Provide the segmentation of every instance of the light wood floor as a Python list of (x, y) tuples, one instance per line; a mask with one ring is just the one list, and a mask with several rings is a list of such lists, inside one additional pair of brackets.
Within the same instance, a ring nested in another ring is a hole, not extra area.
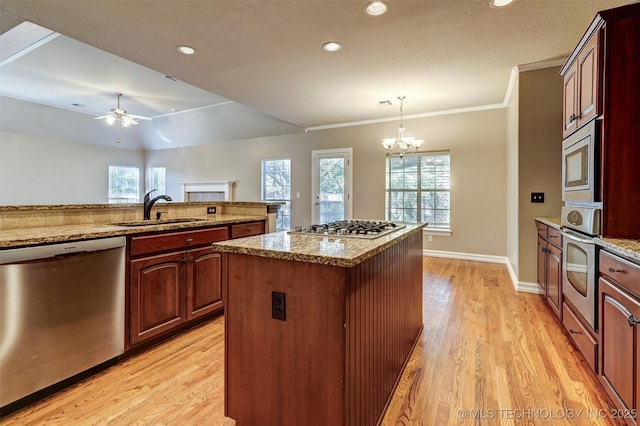
[[(585, 362), (572, 346), (540, 296), (514, 292), (505, 265), (424, 257), (424, 332), (407, 366), (385, 416), (382, 425), (417, 425), (421, 426), (463, 424), (488, 425), (619, 425), (611, 419), (609, 401)], [(234, 421), (223, 416), (223, 389), (224, 319), (220, 318), (115, 366), (53, 396), (1, 420), (1, 424), (66, 425), (235, 425)]]

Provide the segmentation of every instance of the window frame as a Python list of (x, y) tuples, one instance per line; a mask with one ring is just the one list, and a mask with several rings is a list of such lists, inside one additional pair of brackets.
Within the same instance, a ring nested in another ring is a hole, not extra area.
[[(147, 173), (145, 177), (147, 191), (152, 191), (150, 190), (156, 189), (158, 194), (166, 194), (166, 167), (162, 166), (152, 167), (147, 168)], [(161, 185), (154, 185), (154, 182), (152, 182), (154, 176), (158, 171), (162, 171), (159, 175), (162, 175), (162, 181)]]
[(419, 167), (419, 174), (415, 183), (415, 188), (411, 188), (395, 189), (391, 188), (391, 173), (390, 162), (394, 157), (387, 155), (385, 161), (385, 216), (386, 220), (390, 220), (391, 216), (391, 209), (392, 197), (391, 193), (395, 192), (397, 193), (412, 192), (416, 193), (416, 208), (419, 221), (422, 215), (421, 196), (423, 192), (439, 192), (448, 194), (448, 209), (436, 209), (439, 210), (448, 210), (449, 223), (429, 223), (424, 229), (424, 234), (443, 235), (451, 235), (451, 195), (452, 191), (451, 186), (451, 150), (440, 150), (438, 151), (422, 151), (405, 155), (402, 157), (418, 157), (418, 168), (421, 163), (420, 158), (423, 157), (448, 156), (449, 160), (448, 181), (448, 189), (438, 188), (437, 185), (427, 188), (422, 188), (422, 171)]
[[(136, 203), (140, 201), (140, 167), (135, 166), (108, 165), (108, 177), (107, 200), (108, 204), (127, 204)], [(131, 171), (134, 170), (136, 175), (135, 177), (136, 181), (135, 186), (135, 197), (111, 197), (112, 191), (112, 169), (127, 169)]]
[[(279, 207), (276, 222), (276, 230), (279, 231), (286, 230), (291, 228), (291, 186), (292, 166), (292, 162), (291, 158), (271, 158), (261, 160), (261, 200), (267, 202), (284, 202), (285, 204)], [(270, 162), (288, 162), (288, 198), (267, 198), (265, 195), (266, 191), (265, 182), (266, 184), (265, 173), (265, 164)]]

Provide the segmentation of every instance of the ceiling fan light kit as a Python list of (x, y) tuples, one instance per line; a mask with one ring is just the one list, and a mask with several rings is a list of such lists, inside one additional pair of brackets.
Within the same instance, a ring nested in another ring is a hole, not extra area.
[(139, 115), (130, 114), (125, 110), (120, 108), (120, 97), (124, 94), (120, 93), (116, 93), (117, 97), (117, 107), (111, 109), (111, 113), (101, 116), (94, 118), (97, 119), (104, 119), (109, 125), (113, 125), (117, 122), (120, 126), (125, 127), (129, 127), (132, 125), (136, 125), (139, 123), (135, 120), (147, 120), (151, 122), (152, 118)]
[[(118, 124), (118, 135), (120, 127), (127, 128), (133, 125), (138, 125), (139, 123), (135, 120), (147, 120), (151, 122), (152, 118), (133, 114), (128, 114), (126, 110), (120, 108), (120, 97), (124, 94), (120, 93), (115, 93), (117, 97), (117, 107), (111, 109), (111, 113), (101, 116), (94, 118), (97, 119), (104, 119), (107, 124), (111, 125)], [(116, 142), (120, 143), (120, 139), (118, 136)]]

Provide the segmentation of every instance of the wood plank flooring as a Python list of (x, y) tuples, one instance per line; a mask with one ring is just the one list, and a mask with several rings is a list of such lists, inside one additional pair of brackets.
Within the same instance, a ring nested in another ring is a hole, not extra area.
[[(408, 363), (383, 420), (382, 425), (579, 425), (607, 425), (624, 424), (611, 418), (610, 403), (580, 354), (575, 350), (539, 295), (514, 292), (506, 265), (424, 257), (424, 332)], [(220, 317), (202, 326), (148, 351), (131, 358), (72, 387), (0, 420), (1, 425), (235, 425), (234, 421), (223, 416), (223, 393), (224, 319)]]

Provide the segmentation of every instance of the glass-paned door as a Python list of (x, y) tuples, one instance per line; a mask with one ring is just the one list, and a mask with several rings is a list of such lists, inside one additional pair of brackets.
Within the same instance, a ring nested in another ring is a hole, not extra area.
[(312, 152), (312, 198), (313, 202), (312, 211), (312, 223), (317, 224), (322, 224), (339, 220), (351, 219), (351, 164), (352, 148), (332, 150), (321, 150)]

